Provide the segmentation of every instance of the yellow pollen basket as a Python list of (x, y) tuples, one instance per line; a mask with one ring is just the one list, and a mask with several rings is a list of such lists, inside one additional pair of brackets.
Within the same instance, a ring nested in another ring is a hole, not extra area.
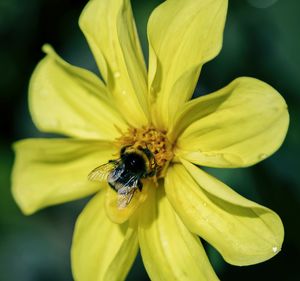
[(166, 168), (173, 157), (173, 146), (167, 138), (165, 131), (161, 131), (152, 126), (147, 127), (137, 128), (129, 128), (127, 132), (122, 135), (121, 137), (116, 140), (117, 145), (121, 147), (130, 146), (137, 149), (148, 149), (153, 155), (155, 160), (156, 168), (156, 177), (159, 178), (164, 177)]

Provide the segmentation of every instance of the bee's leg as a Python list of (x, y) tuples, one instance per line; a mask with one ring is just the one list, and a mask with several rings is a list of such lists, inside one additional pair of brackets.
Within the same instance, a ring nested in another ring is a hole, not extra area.
[(140, 192), (141, 190), (142, 192), (142, 189), (143, 185), (141, 181), (138, 181), (137, 186)]
[(111, 182), (108, 182), (109, 186), (114, 190), (117, 191), (114, 186)]

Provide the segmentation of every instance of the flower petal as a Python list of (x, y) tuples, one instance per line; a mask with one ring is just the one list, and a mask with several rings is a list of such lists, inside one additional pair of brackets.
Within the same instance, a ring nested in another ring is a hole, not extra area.
[(177, 164), (169, 168), (166, 180), (166, 194), (172, 205), (189, 229), (202, 237), (215, 247), (221, 254), (227, 262), (236, 265), (248, 265), (258, 263), (266, 260), (272, 257), (280, 251), (283, 240), (284, 232), (283, 226), (281, 221), (277, 214), (270, 210), (240, 196), (224, 184), (187, 161), (183, 161), (187, 171), (182, 165)]
[[(141, 193), (138, 189), (135, 191), (133, 196), (130, 201), (130, 202), (126, 207), (122, 206), (126, 200), (127, 199), (123, 197), (124, 202), (120, 201), (120, 197), (121, 198), (116, 191), (109, 187), (107, 189), (106, 194), (105, 207), (107, 215), (110, 219), (112, 222), (116, 223), (121, 224), (128, 220), (137, 210), (140, 206), (146, 199), (148, 194), (149, 183), (147, 180), (143, 186)], [(121, 203), (121, 206), (119, 206), (119, 203)]]
[(158, 189), (152, 188), (148, 199), (143, 205), (141, 209), (138, 235), (143, 261), (151, 280), (157, 281), (172, 280), (188, 281), (197, 280), (218, 280), (211, 266), (204, 250), (198, 237), (190, 232), (184, 225), (171, 206), (166, 197), (163, 186), (160, 186)]
[(121, 130), (125, 130), (127, 126), (109, 99), (106, 88), (98, 77), (86, 70), (72, 66), (61, 59), (48, 44), (43, 48), (47, 55), (37, 66), (31, 78), (29, 90), (29, 102), (31, 114), (36, 125), (41, 131), (59, 133), (66, 135), (82, 138), (93, 138), (111, 140), (119, 136)]
[(110, 91), (115, 99), (116, 105), (127, 121), (134, 127), (140, 127), (147, 124), (148, 108), (146, 96), (147, 87), (146, 80), (146, 69), (144, 60), (132, 13), (130, 2), (129, 0), (112, 0), (108, 1), (94, 0), (89, 2), (83, 11), (79, 23), (81, 28), (92, 50), (103, 77)]
[(227, 9), (227, 0), (169, 0), (162, 3), (159, 7), (155, 9), (150, 18), (148, 24), (149, 52), (149, 84), (152, 103), (155, 103), (154, 114), (154, 124), (161, 129), (167, 129), (169, 124), (178, 110), (182, 105), (186, 101), (192, 96), (202, 65), (217, 55), (221, 48), (223, 32)]
[[(252, 78), (244, 77), (235, 80), (227, 86), (219, 91), (209, 95), (201, 97), (187, 103), (184, 109), (179, 116), (173, 127), (173, 133), (181, 134), (177, 141), (177, 156), (182, 157), (196, 164), (214, 167), (243, 167), (255, 164), (269, 156), (277, 150), (281, 145), (286, 135), (289, 121), (289, 117), (285, 101), (275, 89), (263, 82)], [(171, 137), (176, 138), (176, 134)]]
[(114, 281), (124, 280), (137, 254), (138, 246), (137, 232), (134, 226), (127, 223), (122, 225), (118, 225), (111, 222), (107, 217), (104, 210), (104, 206), (105, 196), (104, 192), (99, 192), (88, 204), (80, 215), (76, 223), (71, 251), (72, 269), (75, 281)]
[(67, 139), (29, 139), (15, 143), (14, 147), (16, 154), (16, 158), (13, 170), (12, 179), (12, 190), (14, 198), (22, 210), (26, 214), (30, 214), (43, 207), (68, 201), (83, 197), (93, 193), (101, 188), (101, 183), (96, 183), (88, 181), (87, 176), (94, 168), (108, 161), (115, 152), (109, 142), (75, 140)]

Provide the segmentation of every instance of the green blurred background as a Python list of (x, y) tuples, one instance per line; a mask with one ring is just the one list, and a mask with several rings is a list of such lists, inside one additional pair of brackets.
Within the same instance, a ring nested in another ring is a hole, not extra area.
[[(46, 42), (52, 44), (61, 56), (72, 63), (96, 71), (96, 67), (86, 43), (77, 25), (78, 17), (87, 0), (0, 0), (0, 133), (0, 281), (63, 281), (72, 280), (69, 259), (69, 253), (74, 223), (87, 199), (48, 208), (30, 217), (23, 216), (13, 201), (10, 191), (10, 174), (14, 156), (10, 146), (13, 142), (23, 138), (44, 136), (34, 128), (28, 111), (27, 98), (28, 81), (35, 66), (42, 57), (41, 46)], [(300, 194), (299, 147), (300, 133), (299, 126), (300, 94), (300, 0), (231, 0), (224, 38), (224, 46), (219, 56), (204, 67), (196, 92), (197, 95), (207, 93), (221, 88), (238, 76), (252, 76), (267, 82), (276, 88), (285, 98), (289, 107), (291, 122), (287, 138), (281, 149), (272, 157), (253, 167), (245, 169), (226, 170), (208, 169), (214, 174), (245, 196), (274, 210), (281, 216), (285, 226), (286, 234), (282, 251), (274, 258), (262, 264), (246, 267), (236, 267), (226, 264), (214, 249), (205, 244), (209, 257), (221, 280), (298, 280), (300, 255), (299, 233), (300, 229), (299, 208)], [(145, 53), (147, 58), (146, 23), (151, 10), (162, 1), (154, 0), (132, 1), (134, 12)], [(149, 280), (139, 256), (127, 280)]]

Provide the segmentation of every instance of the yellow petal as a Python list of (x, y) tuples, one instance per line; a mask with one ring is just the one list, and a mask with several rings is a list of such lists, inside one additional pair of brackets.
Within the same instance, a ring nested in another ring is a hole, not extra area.
[(88, 204), (80, 215), (76, 223), (71, 252), (72, 270), (75, 281), (117, 281), (124, 280), (136, 256), (138, 249), (138, 243), (136, 227), (127, 223), (122, 225), (112, 223), (107, 217), (104, 210), (104, 204), (105, 196), (104, 192), (99, 192)]
[(149, 181), (146, 181), (143, 186), (142, 191), (136, 190), (129, 203), (127, 206), (124, 206), (124, 203), (126, 203), (126, 198), (123, 197), (123, 202), (122, 199), (118, 193), (108, 186), (107, 187), (106, 194), (105, 207), (107, 215), (112, 222), (120, 224), (128, 220), (138, 209), (142, 203), (146, 200), (148, 193), (149, 185)]
[(281, 145), (285, 137), (288, 128), (289, 118), (286, 104), (284, 100), (276, 90), (264, 82), (251, 78), (244, 77), (235, 80), (227, 86), (219, 91), (209, 95), (201, 97), (187, 103), (176, 121), (174, 122), (172, 139), (181, 133), (177, 141), (177, 147), (176, 154), (194, 163), (205, 166), (218, 167), (242, 167), (252, 165), (266, 158), (276, 151)]
[(65, 139), (29, 139), (15, 143), (14, 147), (16, 154), (16, 160), (13, 168), (12, 181), (12, 190), (14, 198), (22, 210), (26, 214), (30, 214), (43, 207), (68, 201), (83, 197), (93, 193), (101, 188), (101, 183), (90, 182), (87, 178), (90, 171), (109, 160), (114, 152), (109, 142), (89, 141)]
[(146, 84), (146, 69), (135, 25), (129, 0), (112, 0), (108, 1), (98, 0), (92, 0), (87, 5), (83, 11), (79, 23), (81, 28), (93, 52), (98, 65), (109, 90), (112, 94), (119, 109), (123, 114), (124, 118), (134, 127), (140, 127), (147, 124), (148, 108), (146, 96), (147, 87)]
[(160, 186), (156, 191), (153, 187), (149, 193), (149, 199), (142, 205), (140, 213), (140, 219), (138, 235), (143, 261), (151, 280), (157, 281), (174, 280), (186, 281), (213, 280), (218, 280), (210, 264), (200, 241), (198, 237), (190, 232), (184, 225), (171, 206), (166, 197), (163, 186)]
[(150, 18), (148, 24), (149, 52), (149, 76), (150, 98), (155, 105), (153, 116), (155, 125), (161, 129), (167, 129), (175, 114), (185, 101), (189, 99), (192, 95), (197, 82), (200, 71), (203, 64), (217, 55), (221, 48), (223, 31), (227, 9), (227, 0), (168, 0), (155, 9)]
[(127, 126), (109, 99), (106, 88), (98, 77), (86, 70), (72, 66), (61, 59), (48, 44), (43, 48), (47, 55), (37, 66), (31, 78), (29, 90), (29, 104), (32, 117), (36, 125), (41, 131), (58, 133), (81, 138), (93, 138), (109, 140), (116, 138), (120, 134), (119, 130), (125, 130)]
[(284, 232), (282, 223), (278, 215), (269, 209), (264, 207), (244, 198), (236, 193), (224, 184), (186, 161), (183, 161), (187, 169), (187, 171), (180, 163), (169, 168), (166, 180), (166, 194), (172, 205), (186, 225), (190, 230), (203, 238), (215, 247), (221, 254), (226, 261), (235, 265), (248, 265), (258, 263), (266, 260), (272, 257), (280, 251), (283, 240)]

